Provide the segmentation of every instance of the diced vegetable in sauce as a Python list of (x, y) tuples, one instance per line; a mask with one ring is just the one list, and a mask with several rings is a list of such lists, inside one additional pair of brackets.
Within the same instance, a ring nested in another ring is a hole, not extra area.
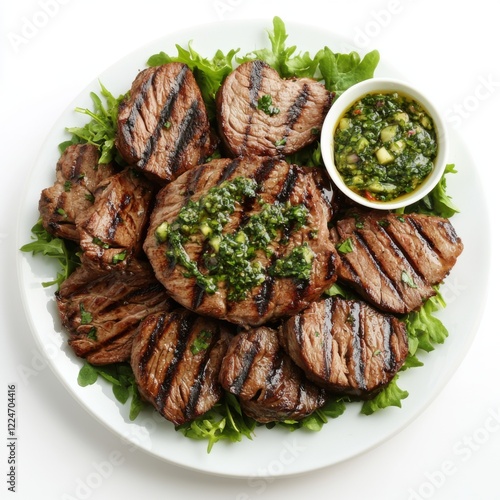
[(355, 103), (340, 119), (334, 134), (334, 152), (336, 167), (348, 187), (367, 199), (382, 201), (389, 201), (411, 192), (423, 182), (433, 169), (438, 147), (436, 135), (432, 119), (423, 107), (416, 101), (398, 93), (377, 93), (367, 95)]

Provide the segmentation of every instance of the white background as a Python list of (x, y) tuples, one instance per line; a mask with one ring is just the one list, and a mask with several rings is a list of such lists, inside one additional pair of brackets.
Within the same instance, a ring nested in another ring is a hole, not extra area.
[[(280, 0), (186, 0), (182, 2), (114, 0), (25, 0), (0, 4), (1, 153), (0, 240), (1, 382), (0, 443), (7, 427), (7, 383), (17, 384), (18, 448), (17, 494), (7, 492), (7, 448), (0, 445), (0, 498), (36, 499), (182, 498), (229, 499), (369, 498), (385, 500), (431, 498), (440, 499), (500, 499), (498, 473), (500, 462), (500, 361), (500, 334), (496, 314), (499, 302), (492, 296), (499, 278), (498, 265), (492, 258), (488, 298), (475, 340), (458, 370), (440, 395), (416, 421), (383, 445), (338, 465), (299, 476), (261, 480), (229, 479), (187, 471), (132, 449), (89, 416), (63, 387), (40, 355), (22, 310), (15, 268), (17, 252), (15, 245), (16, 218), (24, 181), (53, 122), (90, 81), (117, 60), (143, 44), (181, 29), (220, 20), (260, 18), (267, 29), (274, 14), (288, 21), (317, 25), (350, 41), (362, 53), (377, 47), (384, 59), (434, 100), (473, 156), (491, 215), (498, 202), (500, 87), (500, 32), (494, 2), (479, 0), (465, 4), (450, 1), (410, 0), (307, 1), (294, 3)], [(498, 224), (491, 228), (494, 255), (498, 240)], [(29, 22), (38, 22), (39, 28), (25, 28)]]

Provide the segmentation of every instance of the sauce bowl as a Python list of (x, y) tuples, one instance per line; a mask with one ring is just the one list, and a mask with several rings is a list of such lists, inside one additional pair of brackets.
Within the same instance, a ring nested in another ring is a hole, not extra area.
[[(324, 163), (330, 177), (340, 191), (357, 203), (370, 208), (386, 210), (392, 210), (413, 204), (427, 195), (436, 185), (444, 174), (447, 158), (447, 138), (444, 121), (437, 109), (428, 98), (410, 84), (396, 79), (380, 78), (373, 78), (354, 85), (341, 94), (333, 103), (323, 123), (321, 134), (321, 152)], [(437, 145), (437, 154), (433, 161), (433, 168), (424, 180), (412, 191), (388, 201), (381, 201), (367, 198), (357, 193), (347, 186), (336, 167), (334, 154), (335, 146), (335, 132), (343, 115), (358, 101), (368, 94), (380, 94), (398, 93), (412, 99), (421, 105), (433, 121)]]

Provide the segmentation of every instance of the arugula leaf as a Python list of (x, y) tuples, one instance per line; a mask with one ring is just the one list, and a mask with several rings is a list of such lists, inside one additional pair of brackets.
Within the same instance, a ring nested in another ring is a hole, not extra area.
[(207, 451), (209, 453), (216, 442), (223, 440), (227, 440), (233, 442), (240, 442), (244, 436), (252, 440), (254, 430), (257, 424), (256, 421), (243, 414), (239, 403), (236, 397), (229, 393), (225, 393), (223, 400), (203, 415), (196, 419), (176, 427), (176, 430), (182, 432), (184, 436), (197, 440), (208, 440)]
[(117, 120), (119, 104), (126, 97), (122, 95), (116, 98), (100, 83), (100, 92), (105, 100), (105, 104), (96, 93), (91, 92), (90, 96), (94, 105), (94, 111), (84, 108), (77, 107), (76, 111), (84, 114), (92, 118), (87, 124), (82, 127), (70, 127), (66, 129), (72, 136), (70, 141), (63, 142), (60, 146), (61, 153), (69, 144), (80, 143), (90, 143), (95, 145), (99, 148), (101, 155), (99, 159), (99, 163), (106, 164), (114, 160), (122, 166), (124, 163), (115, 147), (115, 139), (117, 128)]
[(198, 84), (204, 101), (207, 108), (207, 112), (210, 119), (215, 118), (215, 98), (217, 91), (225, 77), (233, 70), (233, 60), (239, 49), (234, 49), (225, 54), (220, 50), (216, 52), (212, 59), (202, 57), (193, 47), (190, 40), (187, 50), (178, 45), (176, 47), (178, 52), (178, 56), (170, 56), (163, 51), (150, 57), (147, 62), (147, 66), (157, 66), (171, 62), (180, 62), (185, 64), (191, 69)]
[(457, 206), (453, 203), (451, 198), (447, 193), (446, 175), (452, 173), (457, 173), (457, 171), (454, 164), (448, 164), (440, 181), (431, 192), (418, 202), (408, 206), (401, 210), (402, 213), (412, 213), (416, 212), (424, 214), (440, 216), (446, 218), (451, 218), (454, 214), (459, 212)]
[(125, 404), (130, 398), (131, 401), (129, 415), (130, 420), (135, 420), (142, 409), (146, 406), (139, 394), (135, 378), (131, 366), (127, 363), (117, 363), (101, 366), (96, 366), (85, 361), (78, 374), (78, 384), (83, 387), (94, 384), (100, 377), (112, 384), (112, 390), (115, 397), (121, 404)]
[(239, 64), (256, 59), (264, 61), (278, 72), (282, 78), (289, 78), (294, 76), (314, 78), (318, 64), (318, 60), (316, 57), (312, 58), (308, 52), (293, 55), (296, 50), (296, 46), (287, 47), (285, 43), (288, 37), (284, 22), (278, 17), (273, 17), (273, 30), (268, 30), (268, 34), (271, 44), (271, 48), (258, 49), (249, 53), (245, 56), (237, 59)]
[(348, 54), (334, 53), (330, 48), (326, 47), (318, 54), (319, 65), (319, 69), (324, 79), (326, 88), (331, 91), (335, 92), (337, 96), (351, 86), (362, 81), (373, 77), (376, 68), (380, 58), (379, 52), (375, 50), (368, 53), (361, 59), (358, 53), (354, 51)]
[(31, 229), (33, 241), (22, 246), (20, 250), (24, 252), (30, 252), (34, 255), (41, 254), (48, 258), (55, 259), (60, 265), (61, 270), (57, 274), (56, 278), (51, 281), (42, 283), (42, 287), (48, 287), (54, 285), (60, 285), (80, 264), (80, 260), (77, 254), (77, 246), (68, 241), (55, 237), (46, 231), (42, 224), (40, 218), (35, 225)]
[(379, 410), (391, 406), (402, 407), (401, 401), (409, 396), (409, 392), (402, 390), (398, 387), (397, 382), (399, 375), (397, 374), (386, 387), (372, 399), (364, 402), (361, 409), (361, 413), (365, 415), (370, 415)]

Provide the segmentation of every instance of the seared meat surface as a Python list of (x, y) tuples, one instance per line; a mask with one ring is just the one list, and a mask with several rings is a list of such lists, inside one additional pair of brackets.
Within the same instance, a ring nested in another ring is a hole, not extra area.
[(116, 144), (118, 150), (125, 160), (161, 182), (169, 181), (195, 165), (202, 163), (214, 150), (215, 145), (212, 140), (206, 108), (197, 84), (191, 71), (186, 64), (173, 62), (141, 71), (134, 80), (129, 97), (122, 102), (119, 109)]
[(208, 411), (219, 401), (223, 392), (218, 380), (218, 375), (221, 363), (231, 337), (228, 327), (214, 319), (204, 318), (182, 308), (177, 308), (172, 311), (158, 312), (147, 317), (141, 325), (139, 334), (134, 340), (131, 359), (131, 364), (141, 395), (155, 407), (157, 411), (167, 419), (177, 425), (190, 421)]
[(325, 403), (325, 396), (324, 392), (306, 379), (302, 370), (295, 365), (287, 354), (280, 347), (276, 330), (263, 326), (239, 333), (231, 342), (222, 363), (219, 379), (224, 388), (239, 398), (243, 411), (249, 416), (262, 423), (292, 419), (301, 419), (309, 415)]
[(353, 287), (360, 295), (383, 311), (398, 313), (406, 313), (418, 309), (424, 301), (435, 294), (433, 286), (439, 284), (449, 273), (463, 249), (463, 245), (449, 220), (439, 217), (416, 214), (407, 214), (403, 215), (381, 212), (371, 212), (366, 214), (351, 216), (338, 221), (331, 234), (339, 250), (339, 279)]
[(364, 397), (369, 397), (384, 387), (393, 377), (405, 361), (408, 351), (408, 343), (404, 324), (393, 316), (380, 313), (362, 301), (348, 300), (330, 297), (324, 300), (316, 302), (301, 313), (287, 320), (279, 331), (280, 342), (297, 365), (303, 369), (310, 380), (330, 391)]
[(100, 365), (129, 360), (133, 338), (141, 321), (152, 312), (168, 310), (173, 302), (167, 295), (164, 288), (156, 279), (148, 262), (132, 261), (125, 270), (116, 269), (111, 272), (103, 272), (84, 265), (78, 268), (68, 279), (64, 281), (56, 295), (58, 310), (61, 321), (69, 335), (69, 344), (77, 355), (86, 359), (93, 364)]
[(92, 205), (96, 188), (103, 181), (115, 173), (114, 167), (110, 164), (99, 164), (99, 151), (97, 147), (91, 144), (76, 144), (70, 146), (64, 151), (56, 165), (56, 180), (54, 185), (43, 190), (39, 202), (39, 210), (44, 228), (55, 236), (79, 242), (79, 233), (76, 227), (75, 220), (78, 214)]
[(136, 256), (141, 250), (142, 242), (146, 229), (150, 206), (154, 192), (154, 185), (140, 173), (131, 168), (127, 168), (101, 183), (94, 192), (95, 200), (91, 206), (77, 215), (76, 224), (80, 234), (80, 243), (83, 253), (81, 259), (91, 265), (110, 270), (116, 266), (125, 267), (132, 257)]
[(258, 60), (241, 64), (226, 78), (217, 94), (217, 116), (220, 133), (228, 150), (233, 156), (252, 155), (271, 156), (294, 153), (317, 139), (325, 117), (333, 100), (333, 95), (320, 83), (312, 79), (306, 78), (281, 79), (278, 72), (262, 61)]
[[(245, 326), (262, 324), (299, 311), (318, 298), (335, 280), (335, 249), (328, 232), (329, 208), (316, 184), (313, 169), (304, 169), (273, 158), (249, 157), (245, 158), (215, 160), (187, 172), (161, 190), (157, 197), (144, 247), (157, 276), (175, 300), (188, 309)], [(228, 213), (220, 236), (210, 236), (212, 228), (222, 217), (220, 212), (210, 216), (203, 212), (203, 219), (199, 227), (178, 221), (179, 212), (186, 206), (185, 220), (193, 214), (192, 203), (214, 198), (228, 200), (217, 192), (210, 198), (205, 197), (211, 188), (232, 187), (231, 182), (243, 179), (257, 186), (255, 196), (243, 196)], [(303, 267), (310, 266), (310, 273), (306, 276), (292, 276), (300, 267), (289, 269), (291, 277), (278, 276), (278, 265), (298, 254)], [(173, 240), (162, 241), (158, 240), (158, 230), (164, 228), (165, 233), (172, 231), (175, 237), (187, 224), (184, 248), (177, 256), (172, 254)], [(303, 225), (263, 229), (266, 224), (274, 224), (286, 211), (299, 212), (304, 215)], [(258, 276), (243, 296), (235, 297), (250, 276)], [(222, 258), (226, 258), (221, 274), (213, 277), (210, 273)], [(253, 252), (253, 260), (238, 261), (238, 252)], [(210, 280), (211, 291), (207, 289), (206, 279)], [(264, 247), (257, 246), (265, 240)]]

